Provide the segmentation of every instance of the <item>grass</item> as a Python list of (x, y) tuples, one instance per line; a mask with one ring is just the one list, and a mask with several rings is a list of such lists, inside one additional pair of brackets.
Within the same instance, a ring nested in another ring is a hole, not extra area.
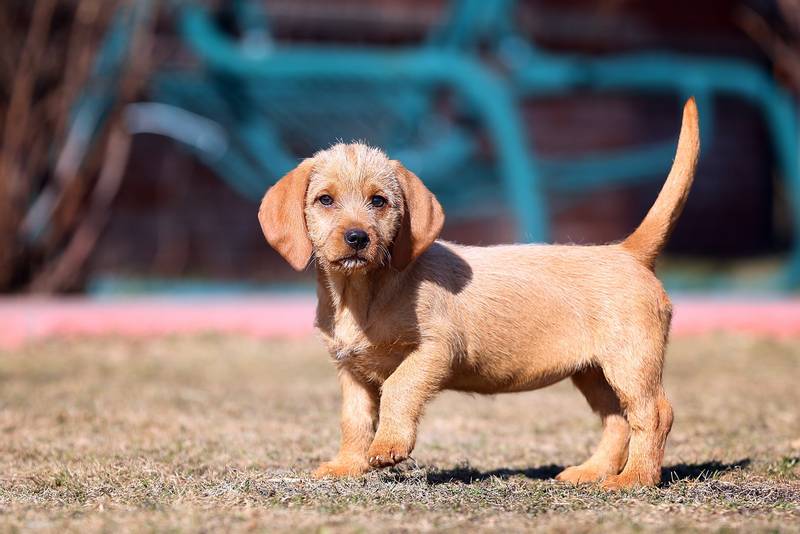
[(668, 445), (662, 487), (611, 494), (589, 487), (569, 487), (551, 479), (563, 467), (585, 459), (599, 435), (598, 422), (568, 382), (537, 392), (487, 398), (446, 392), (432, 404), (423, 423), (413, 461), (390, 470), (347, 481), (315, 481), (308, 476), (317, 463), (335, 453), (338, 437), (338, 390), (333, 369), (318, 342), (270, 343), (231, 337), (201, 336), (147, 341), (119, 340), (53, 341), (0, 355), (0, 531), (99, 531), (296, 530), (321, 532), (461, 530), (632, 531), (800, 531), (800, 342), (721, 336), (677, 340), (670, 348), (665, 381), (676, 410), (676, 421)]

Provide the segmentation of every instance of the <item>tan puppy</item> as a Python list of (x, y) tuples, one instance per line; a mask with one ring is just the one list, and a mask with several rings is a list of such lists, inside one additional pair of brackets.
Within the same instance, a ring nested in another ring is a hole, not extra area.
[(565, 469), (557, 479), (575, 483), (600, 481), (606, 489), (657, 484), (673, 413), (662, 388), (662, 366), (671, 317), (671, 304), (654, 272), (654, 264), (687, 198), (699, 152), (699, 125), (693, 99), (685, 107), (675, 162), (660, 195), (640, 226), (623, 243), (599, 246), (515, 245), (472, 248), (436, 240), (444, 223), (443, 209), (419, 178), (380, 151), (361, 144), (337, 145), (304, 161), (266, 193), (258, 215), (267, 240), (295, 269), (302, 270), (314, 256), (318, 280), (317, 325), (338, 369), (342, 395), (341, 446), (336, 458), (319, 466), (316, 476), (357, 476), (371, 468), (393, 465), (406, 459), (414, 448), (418, 423), (427, 402), (443, 389), (490, 394), (534, 390), (570, 377), (603, 422), (603, 434), (597, 450), (585, 463)]

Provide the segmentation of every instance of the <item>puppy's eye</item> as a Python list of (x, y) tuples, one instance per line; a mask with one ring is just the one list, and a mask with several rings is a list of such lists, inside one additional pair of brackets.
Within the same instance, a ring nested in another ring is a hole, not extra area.
[(334, 200), (332, 196), (325, 194), (326, 195), (322, 195), (317, 199), (320, 203), (321, 204), (325, 206), (329, 206), (333, 204)]
[(373, 197), (372, 195), (370, 202), (373, 207), (375, 207), (379, 208), (385, 206), (387, 202), (386, 198), (378, 195), (374, 195)]

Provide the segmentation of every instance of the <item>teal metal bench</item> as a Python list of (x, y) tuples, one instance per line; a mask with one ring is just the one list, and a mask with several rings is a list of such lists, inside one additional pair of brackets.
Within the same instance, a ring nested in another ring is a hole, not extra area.
[[(427, 43), (415, 47), (395, 48), (328, 46), (281, 46), (266, 38), (253, 47), (246, 34), (238, 40), (222, 31), (207, 11), (194, 4), (185, 4), (180, 13), (180, 30), (184, 40), (202, 61), (205, 71), (195, 79), (174, 73), (163, 73), (154, 80), (154, 98), (218, 120), (230, 135), (229, 151), (222, 157), (197, 154), (237, 189), (255, 197), (296, 163), (295, 152), (287, 146), (287, 139), (303, 139), (307, 148), (319, 149), (338, 139), (362, 139), (382, 147), (424, 178), (448, 207), (474, 212), (473, 206), (480, 204), (477, 192), (500, 192), (506, 204), (511, 205), (524, 239), (543, 240), (549, 235), (546, 208), (518, 113), (516, 100), (505, 80), (469, 51), (447, 49)], [(481, 134), (487, 134), (496, 157), (496, 175), (500, 179), (489, 188), (473, 165)], [(439, 109), (444, 93), (454, 93), (457, 121)], [(263, 27), (257, 28), (260, 35), (269, 35)]]
[[(222, 30), (209, 12), (194, 2), (179, 2), (178, 18), (181, 37), (200, 61), (200, 67), (186, 72), (164, 71), (156, 74), (151, 84), (153, 101), (172, 107), (172, 121), (163, 121), (165, 108), (135, 108), (135, 131), (161, 133), (180, 140), (238, 192), (257, 200), (266, 188), (296, 164), (297, 156), (328, 145), (336, 139), (363, 139), (381, 146), (416, 172), (440, 195), (446, 208), (474, 213), (487, 196), (500, 194), (518, 222), (521, 240), (546, 241), (549, 237), (546, 191), (582, 192), (664, 173), (673, 154), (675, 141), (562, 161), (541, 158), (528, 149), (526, 128), (520, 121), (519, 106), (524, 99), (561, 95), (576, 90), (669, 92), (681, 98), (696, 96), (702, 116), (704, 144), (713, 143), (713, 99), (719, 94), (733, 94), (754, 103), (766, 118), (782, 176), (786, 180), (795, 231), (791, 259), (781, 276), (773, 280), (779, 288), (800, 285), (800, 166), (795, 148), (798, 138), (793, 100), (761, 69), (742, 61), (668, 54), (635, 54), (602, 58), (545, 53), (520, 36), (513, 23), (514, 0), (455, 0), (445, 21), (420, 45), (394, 48), (317, 45), (282, 45), (272, 40), (267, 19), (255, 0), (235, 0), (233, 5), (241, 32), (238, 38)], [(486, 163), (480, 140), (488, 137), (494, 159)], [(111, 34), (107, 47), (121, 40)]]
[[(786, 185), (788, 204), (792, 217), (793, 243), (790, 257), (781, 274), (772, 281), (777, 287), (797, 287), (800, 283), (800, 142), (795, 103), (790, 94), (779, 86), (768, 72), (748, 62), (734, 59), (670, 53), (634, 53), (605, 57), (545, 52), (520, 34), (515, 23), (516, 0), (461, 0), (452, 23), (434, 36), (438, 45), (453, 49), (476, 49), (479, 43), (488, 46), (495, 57), (500, 59), (518, 98), (531, 99), (567, 94), (578, 90), (599, 92), (626, 91), (672, 94), (683, 100), (693, 95), (696, 99), (701, 117), (702, 143), (707, 150), (714, 142), (714, 99), (722, 94), (737, 97), (757, 107), (768, 128), (778, 170)], [(571, 161), (549, 160), (532, 155), (535, 164), (545, 178), (543, 189), (567, 192), (584, 192), (614, 184), (635, 182), (668, 168), (674, 153), (674, 139), (666, 142), (619, 151), (584, 155)]]

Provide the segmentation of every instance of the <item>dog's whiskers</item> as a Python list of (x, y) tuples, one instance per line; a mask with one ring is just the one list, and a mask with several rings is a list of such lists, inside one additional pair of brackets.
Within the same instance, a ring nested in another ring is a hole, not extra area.
[(381, 243), (378, 248), (379, 262), (379, 267), (383, 267), (387, 266), (390, 262), (391, 256), (389, 249), (385, 245)]

